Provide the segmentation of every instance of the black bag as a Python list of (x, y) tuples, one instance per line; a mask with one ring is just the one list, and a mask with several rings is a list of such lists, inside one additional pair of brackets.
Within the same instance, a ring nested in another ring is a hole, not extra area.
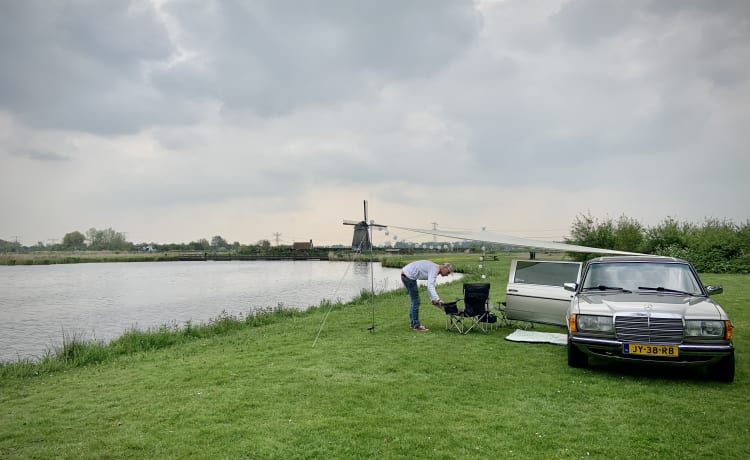
[(497, 321), (497, 316), (494, 314), (490, 312), (491, 313), (488, 313), (482, 317), (481, 322), (488, 323), (496, 323)]

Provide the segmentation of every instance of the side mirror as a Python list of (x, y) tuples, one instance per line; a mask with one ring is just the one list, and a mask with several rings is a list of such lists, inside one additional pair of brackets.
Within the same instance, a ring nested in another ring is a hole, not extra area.
[(568, 282), (563, 284), (564, 289), (567, 291), (575, 292), (576, 291), (578, 286), (577, 283), (572, 283)]
[(723, 293), (723, 286), (721, 285), (707, 285), (709, 286), (705, 286), (705, 288), (709, 296)]

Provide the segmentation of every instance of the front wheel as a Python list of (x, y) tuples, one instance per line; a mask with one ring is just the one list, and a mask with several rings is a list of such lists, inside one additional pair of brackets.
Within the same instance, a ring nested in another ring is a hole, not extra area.
[(588, 356), (578, 348), (571, 342), (570, 337), (568, 337), (567, 347), (568, 363), (569, 367), (580, 368), (584, 368), (588, 366)]
[(709, 368), (708, 372), (710, 377), (718, 381), (731, 383), (734, 379), (735, 373), (735, 368), (734, 349), (729, 355), (728, 355)]

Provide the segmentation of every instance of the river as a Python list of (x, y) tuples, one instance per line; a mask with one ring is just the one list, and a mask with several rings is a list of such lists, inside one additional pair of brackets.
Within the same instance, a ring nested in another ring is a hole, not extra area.
[(33, 266), (0, 266), (0, 361), (12, 361), (21, 358), (36, 358), (62, 344), (63, 334), (82, 338), (108, 341), (133, 328), (144, 329), (166, 325), (205, 322), (224, 313), (232, 315), (246, 314), (258, 309), (282, 305), (289, 308), (303, 309), (320, 304), (323, 300), (347, 302), (374, 285), (376, 292), (401, 288), (399, 270), (362, 262), (297, 261), (240, 261), (210, 262), (161, 262), (97, 263)]
[[(375, 293), (401, 288), (400, 269), (382, 268), (380, 263), (312, 261), (232, 261), (220, 262), (155, 262), (95, 263), (31, 266), (0, 266), (0, 361), (12, 361), (22, 358), (38, 358), (48, 351), (60, 346), (64, 335), (83, 339), (108, 341), (133, 328), (144, 330), (165, 325), (183, 326), (187, 322), (202, 323), (226, 313), (232, 315), (248, 314), (260, 308), (273, 308), (279, 305), (300, 310), (319, 305), (323, 301), (349, 301), (374, 285)], [(450, 282), (456, 274), (443, 280)]]

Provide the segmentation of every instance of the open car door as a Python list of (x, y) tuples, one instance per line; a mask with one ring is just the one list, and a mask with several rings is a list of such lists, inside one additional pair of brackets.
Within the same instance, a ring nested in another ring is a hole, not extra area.
[(578, 282), (581, 272), (582, 262), (532, 260), (512, 260), (506, 293), (505, 310), (505, 315), (508, 320), (514, 320), (562, 326), (566, 326), (566, 313), (573, 294), (562, 286), (568, 282)]

